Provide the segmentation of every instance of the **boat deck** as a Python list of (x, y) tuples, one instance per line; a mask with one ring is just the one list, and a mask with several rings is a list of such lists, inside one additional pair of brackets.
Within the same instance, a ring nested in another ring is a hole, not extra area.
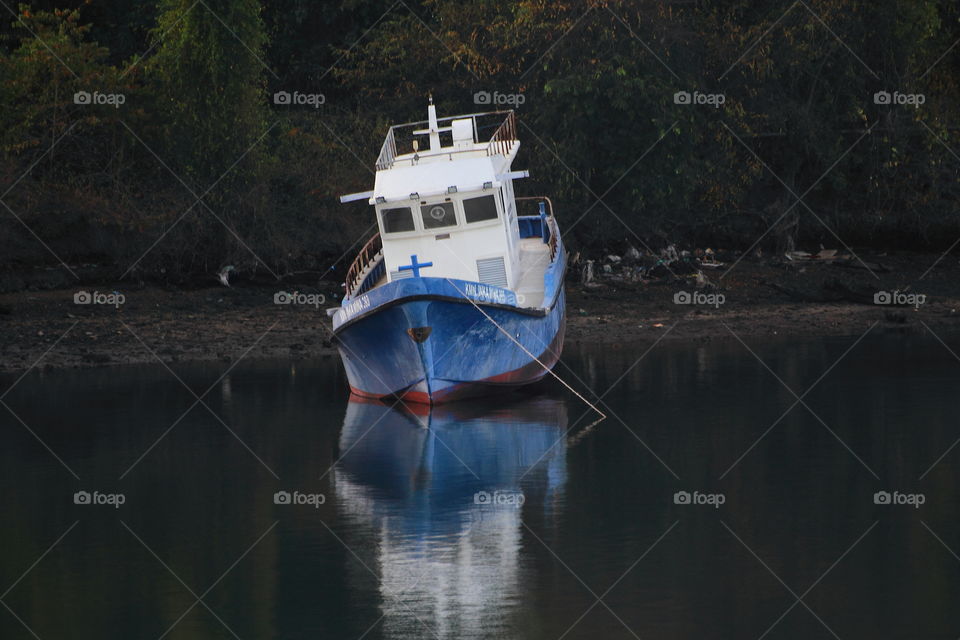
[(544, 294), (544, 275), (550, 261), (550, 247), (539, 237), (532, 237), (520, 239), (519, 249), (518, 280), (514, 288), (521, 306), (528, 307), (540, 307)]

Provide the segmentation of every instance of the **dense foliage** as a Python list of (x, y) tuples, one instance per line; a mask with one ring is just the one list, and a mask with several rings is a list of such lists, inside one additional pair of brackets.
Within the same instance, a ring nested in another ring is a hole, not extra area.
[[(67, 262), (113, 264), (119, 272), (181, 276), (234, 264), (243, 270), (283, 275), (295, 270), (326, 270), (368, 233), (373, 217), (361, 204), (339, 206), (335, 195), (371, 188), (372, 165), (388, 123), (421, 119), (430, 93), (443, 114), (487, 110), (475, 97), (488, 95), (518, 109), (522, 146), (520, 166), (532, 172), (521, 192), (553, 195), (570, 244), (589, 250), (710, 244), (733, 248), (768, 247), (864, 245), (946, 249), (958, 235), (960, 7), (948, 0), (827, 0), (773, 3), (750, 0), (700, 0), (690, 3), (540, 0), (313, 1), (309, 0), (170, 0), (106, 3), (62, 2), (21, 5), (0, 30), (0, 147), (2, 242), (6, 267)], [(304, 104), (275, 103), (278, 92), (323, 96)], [(87, 104), (74, 98), (79, 91), (95, 96)]]

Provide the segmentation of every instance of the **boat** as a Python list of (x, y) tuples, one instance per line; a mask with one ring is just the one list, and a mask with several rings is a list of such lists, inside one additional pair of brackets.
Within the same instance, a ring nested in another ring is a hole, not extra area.
[(549, 197), (517, 197), (512, 183), (530, 174), (511, 169), (520, 147), (514, 111), (498, 111), (439, 118), (431, 98), (427, 120), (392, 126), (388, 131), (375, 166), (374, 190), (341, 196), (341, 203), (365, 200), (375, 208), (378, 230), (364, 245), (347, 271), (340, 307), (327, 310), (353, 395), (376, 399), (389, 398), (430, 405), (498, 391), (536, 382), (548, 374), (559, 358), (563, 344), (565, 320), (564, 278), (567, 259)]

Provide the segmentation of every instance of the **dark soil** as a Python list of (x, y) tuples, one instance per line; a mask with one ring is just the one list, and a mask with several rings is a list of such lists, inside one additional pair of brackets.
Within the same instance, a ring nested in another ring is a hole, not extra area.
[[(745, 259), (721, 279), (725, 267), (702, 271), (712, 281), (699, 290), (702, 294), (723, 294), (722, 306), (674, 304), (675, 293), (697, 291), (693, 274), (668, 276), (629, 282), (618, 269), (607, 275), (598, 264), (598, 279), (588, 287), (575, 282), (575, 266), (567, 286), (567, 342), (647, 346), (663, 336), (664, 342), (743, 338), (844, 335), (860, 336), (875, 323), (874, 331), (950, 333), (960, 327), (960, 264), (950, 255), (924, 276), (939, 256), (931, 254), (859, 254), (870, 265), (884, 268), (875, 275), (862, 268), (815, 262), (791, 262), (781, 259)], [(40, 368), (100, 366), (161, 360), (166, 362), (268, 358), (306, 359), (335, 352), (324, 307), (273, 304), (274, 292), (291, 288), (240, 281), (228, 288), (215, 283), (206, 288), (190, 290), (151, 286), (131, 290), (118, 283), (0, 294), (0, 372), (22, 371), (36, 364)], [(927, 296), (920, 306), (874, 305), (874, 292), (895, 290)], [(122, 306), (74, 304), (74, 294), (80, 290), (108, 294), (116, 290), (126, 296)], [(325, 287), (300, 287), (303, 293), (326, 293), (329, 306), (334, 306), (339, 288), (332, 283)]]
[[(700, 292), (724, 295), (721, 306), (674, 304), (674, 293), (697, 291), (693, 276), (671, 277), (636, 283), (623, 281), (614, 276), (600, 277), (598, 287), (568, 286), (568, 341), (613, 344), (650, 343), (670, 328), (665, 340), (704, 340), (739, 337), (861, 335), (875, 323), (874, 331), (917, 332), (935, 331), (938, 335), (960, 330), (960, 263), (950, 255), (939, 261), (933, 270), (928, 270), (942, 256), (934, 254), (871, 255), (857, 252), (873, 273), (854, 260), (845, 263), (793, 262), (781, 259), (743, 259), (723, 278), (726, 267), (703, 272), (712, 282)], [(924, 295), (922, 305), (875, 304), (874, 295), (881, 291)]]

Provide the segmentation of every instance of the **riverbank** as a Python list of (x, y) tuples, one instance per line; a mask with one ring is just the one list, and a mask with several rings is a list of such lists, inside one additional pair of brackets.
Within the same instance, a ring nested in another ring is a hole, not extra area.
[[(585, 342), (613, 345), (649, 345), (661, 338), (664, 342), (804, 336), (859, 336), (876, 323), (874, 331), (951, 333), (960, 329), (960, 265), (954, 257), (944, 258), (928, 273), (938, 254), (860, 255), (875, 273), (851, 263), (843, 266), (815, 261), (743, 260), (724, 276), (725, 266), (704, 272), (711, 282), (698, 289), (694, 275), (632, 281), (615, 274), (602, 274), (588, 286), (569, 281), (567, 344)], [(41, 368), (83, 367), (152, 362), (217, 361), (230, 362), (240, 358), (279, 358), (304, 359), (335, 353), (325, 306), (333, 306), (338, 287), (300, 288), (303, 293), (326, 295), (327, 304), (274, 304), (279, 287), (240, 282), (229, 288), (218, 285), (190, 290), (151, 286), (130, 290), (117, 283), (0, 295), (0, 372), (19, 372), (36, 364)], [(124, 300), (100, 298), (114, 304), (76, 304), (73, 297), (80, 291), (122, 294)], [(912, 305), (875, 304), (874, 294), (884, 292), (915, 296)], [(692, 304), (676, 304), (677, 294), (690, 294)]]

